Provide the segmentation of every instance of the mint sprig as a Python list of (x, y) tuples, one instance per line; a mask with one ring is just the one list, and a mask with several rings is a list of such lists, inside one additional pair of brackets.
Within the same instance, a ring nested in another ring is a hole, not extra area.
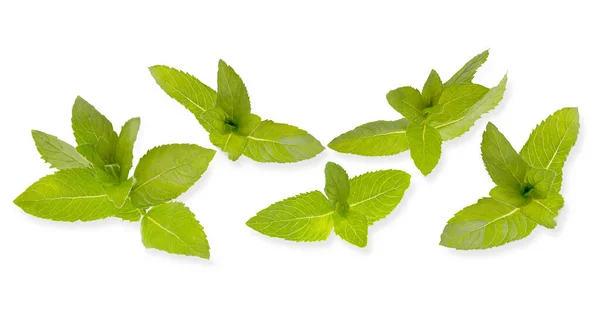
[(313, 191), (288, 198), (278, 202), (259, 212), (245, 223), (251, 228), (265, 235), (300, 242), (310, 242), (326, 240), (333, 229), (338, 236), (350, 243), (359, 247), (365, 247), (367, 243), (368, 226), (379, 220), (384, 218), (397, 207), (410, 183), (410, 175), (400, 170), (388, 170), (369, 172), (350, 179), (344, 169), (335, 163), (329, 162), (325, 169), (326, 183), (324, 191), (327, 197), (319, 191)]
[(251, 105), (247, 90), (239, 75), (228, 65), (220, 59), (218, 67), (217, 82), (217, 92), (191, 75), (176, 69), (161, 65), (152, 66), (149, 69), (157, 84), (171, 97), (177, 101), (190, 111), (209, 134), (209, 138), (212, 143), (226, 153), (233, 162), (243, 155), (259, 162), (270, 162), (283, 163), (296, 162), (311, 158), (322, 152), (324, 148), (319, 141), (305, 131), (294, 126), (261, 119), (260, 117), (251, 113)]
[(462, 210), (449, 220), (441, 236), (441, 245), (458, 249), (483, 249), (502, 245), (528, 236), (538, 224), (551, 229), (558, 225), (555, 219), (564, 204), (564, 200), (560, 193), (562, 181), (562, 168), (567, 157), (577, 138), (579, 126), (579, 116), (577, 108), (565, 108), (556, 112), (536, 127), (519, 154), (493, 124), (488, 123), (481, 145), (482, 156), (486, 169), (496, 185), (490, 192), (490, 197), (480, 199), (477, 203)]
[(390, 91), (386, 97), (390, 106), (405, 118), (394, 121), (377, 121), (364, 124), (333, 139), (328, 146), (339, 152), (367, 156), (385, 156), (394, 155), (409, 150), (416, 166), (424, 175), (428, 175), (436, 166), (441, 156), (441, 142), (456, 138), (467, 132), (481, 116), (496, 107), (503, 97), (507, 81), (506, 75), (497, 86), (489, 89), (472, 81), (477, 70), (487, 59), (489, 52), (485, 51), (472, 59), (444, 84), (436, 71), (432, 70), (421, 91), (411, 87), (403, 87)]
[(171, 144), (155, 147), (141, 158), (132, 177), (128, 176), (133, 166), (133, 148), (140, 126), (140, 118), (134, 118), (126, 122), (118, 136), (108, 119), (82, 98), (78, 96), (73, 107), (72, 125), (77, 143), (77, 148), (51, 135), (35, 130), (32, 134), (38, 150), (45, 161), (58, 170), (34, 183), (14, 200), (15, 204), (33, 216), (58, 221), (90, 221), (113, 217), (131, 221), (141, 221), (142, 241), (146, 247), (160, 249), (171, 253), (209, 258), (209, 245), (202, 227), (184, 204), (172, 201), (188, 189), (203, 175), (216, 151), (191, 144)]

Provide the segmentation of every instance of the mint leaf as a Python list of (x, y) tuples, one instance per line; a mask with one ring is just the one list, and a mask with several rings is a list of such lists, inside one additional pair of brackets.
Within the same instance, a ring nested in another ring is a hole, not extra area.
[(367, 246), (368, 225), (366, 217), (358, 212), (350, 211), (344, 215), (337, 213), (333, 213), (334, 229), (335, 233), (344, 240), (352, 244), (362, 248)]
[(116, 185), (112, 184), (104, 184), (103, 186), (106, 193), (116, 207), (121, 208), (125, 205), (125, 203), (128, 198), (133, 185), (133, 178), (125, 181), (121, 183)]
[(435, 70), (432, 70), (427, 80), (424, 85), (422, 92), (422, 97), (426, 107), (431, 107), (437, 105), (440, 96), (443, 90), (443, 84), (438, 74)]
[(522, 207), (530, 202), (531, 198), (527, 197), (522, 194), (521, 190), (509, 187), (496, 186), (490, 191), (489, 195), (493, 198), (498, 201), (506, 204), (510, 206), (518, 207)]
[(523, 159), (514, 149), (508, 140), (504, 136), (492, 123), (489, 122), (483, 135), (481, 146), (482, 157), (486, 168), (490, 176), (496, 185), (517, 189), (521, 189), (526, 174), (529, 166)]
[(176, 198), (192, 186), (202, 175), (206, 170), (215, 153), (214, 150), (206, 149), (196, 145), (188, 144), (172, 144), (156, 147), (150, 150), (140, 159), (139, 163), (134, 172), (135, 183), (130, 194), (133, 205), (137, 207), (148, 207), (163, 203)]
[(243, 116), (250, 114), (251, 107), (247, 90), (243, 82), (234, 70), (223, 61), (219, 60), (219, 65), (217, 81), (218, 81), (218, 86), (216, 103), (220, 107), (232, 118), (237, 122)]
[(90, 162), (97, 163), (99, 159), (105, 164), (109, 164), (113, 163), (113, 156), (115, 147), (117, 140), (117, 134), (114, 132), (112, 124), (106, 117), (99, 112), (91, 105), (81, 97), (77, 97), (72, 111), (72, 126), (78, 146), (86, 146), (91, 147), (83, 151), (82, 155), (87, 158)]
[(157, 65), (149, 68), (151, 74), (154, 78), (156, 82), (169, 96), (177, 101), (194, 114), (195, 118), (200, 118), (202, 113), (216, 105), (216, 92), (212, 89), (201, 82), (193, 76), (185, 72), (165, 66)]
[(281, 238), (293, 241), (321, 241), (327, 239), (333, 227), (333, 207), (327, 199), (321, 192), (313, 191), (288, 198), (276, 203), (261, 211), (255, 216), (248, 220), (246, 224), (253, 229), (268, 236)]
[(484, 249), (502, 245), (512, 241), (518, 240), (528, 236), (535, 227), (536, 224), (528, 219), (521, 213), (519, 208), (513, 207), (490, 198), (482, 198), (475, 204), (465, 208), (457, 213), (453, 218), (449, 220), (441, 236), (440, 245), (463, 250), (478, 249)]
[(126, 181), (129, 177), (129, 173), (133, 165), (133, 150), (135, 142), (136, 141), (140, 126), (140, 118), (132, 118), (124, 124), (117, 139), (115, 151), (115, 160), (120, 168), (119, 181)]
[(33, 130), (32, 132), (32, 136), (35, 142), (37, 150), (38, 150), (42, 158), (54, 168), (60, 169), (83, 168), (91, 168), (91, 164), (82, 156), (77, 151), (74, 147), (52, 135), (47, 134), (41, 131)]
[(410, 175), (400, 170), (381, 170), (383, 171), (368, 172), (350, 179), (350, 192), (348, 200), (351, 209), (365, 215), (369, 225), (384, 218), (388, 215), (398, 206), (410, 184)]
[(329, 161), (326, 165), (325, 170), (326, 183), (324, 192), (327, 196), (333, 203), (338, 202), (346, 202), (348, 198), (350, 190), (350, 185), (348, 176), (346, 172), (342, 167), (337, 164)]
[(525, 160), (533, 167), (551, 170), (556, 173), (556, 177), (554, 181), (552, 189), (557, 192), (560, 191), (562, 183), (562, 168), (572, 147), (574, 146), (577, 138), (579, 127), (579, 114), (577, 108), (563, 108), (549, 117), (536, 127), (523, 147), (520, 153)]
[(556, 176), (555, 172), (550, 170), (534, 168), (532, 168), (527, 171), (525, 178), (525, 182), (527, 186), (531, 188), (528, 195), (534, 198), (541, 199), (546, 198), (551, 190), (554, 181)]
[(248, 138), (244, 136), (241, 136), (232, 132), (226, 135), (214, 132), (210, 134), (209, 138), (211, 142), (216, 146), (220, 148), (223, 152), (227, 153), (230, 160), (234, 161), (238, 159), (244, 152), (248, 144)]
[(176, 254), (199, 257), (209, 259), (210, 255), (210, 248), (203, 227), (199, 224), (194, 215), (183, 203), (177, 202), (169, 202), (153, 207), (143, 218), (141, 222), (141, 232), (143, 245), (149, 248), (153, 248)]
[(478, 69), (483, 65), (487, 59), (489, 55), (489, 50), (487, 50), (477, 55), (470, 60), (456, 73), (443, 85), (448, 86), (455, 84), (466, 84), (471, 82)]
[(266, 120), (261, 122), (255, 130), (247, 136), (248, 143), (244, 152), (244, 155), (258, 162), (275, 162), (280, 163), (295, 162), (311, 158), (323, 151), (324, 147), (314, 137), (303, 130), (293, 126), (274, 122), (269, 120)]
[(547, 197), (543, 199), (533, 199), (526, 205), (521, 208), (522, 213), (527, 217), (536, 223), (551, 229), (558, 225), (554, 219), (558, 215), (558, 211), (564, 206), (564, 198), (558, 193), (553, 191), (549, 193)]
[(394, 155), (409, 149), (408, 141), (406, 135), (406, 130), (409, 124), (408, 118), (392, 121), (377, 121), (364, 124), (333, 139), (328, 145), (333, 150), (343, 153), (347, 153), (365, 156), (383, 156)]
[(114, 215), (118, 208), (111, 201), (100, 183), (89, 169), (79, 168), (62, 170), (44, 177), (33, 184), (14, 200), (14, 203), (27, 213), (37, 217), (59, 221), (89, 221), (107, 218)]
[(258, 116), (253, 114), (249, 114), (239, 118), (239, 124), (237, 127), (236, 131), (241, 135), (246, 136), (253, 132), (260, 124), (262, 119)]
[(467, 84), (463, 85), (454, 85), (444, 88), (438, 100), (437, 105), (425, 111), (431, 114), (427, 117), (429, 122), (436, 122), (439, 124), (445, 124), (459, 119), (472, 109), (474, 105), (484, 97), (488, 93), (489, 89), (483, 86), (475, 84)]
[(408, 139), (411, 157), (417, 167), (424, 175), (428, 175), (436, 166), (441, 156), (442, 139), (438, 131), (430, 125), (424, 124), (410, 124), (406, 133)]
[(203, 126), (212, 133), (216, 132), (224, 136), (225, 136), (232, 132), (234, 128), (234, 125), (230, 123), (228, 124), (227, 122), (229, 118), (226, 112), (222, 108), (218, 107), (210, 108), (203, 113), (201, 115), (199, 119), (205, 126)]
[(133, 206), (130, 199), (128, 198), (125, 203), (124, 206), (118, 209), (114, 216), (123, 220), (133, 222), (139, 221), (141, 217), (141, 213), (139, 209)]
[(424, 109), (427, 108), (427, 103), (424, 102), (420, 93), (417, 89), (410, 87), (403, 87), (396, 89), (389, 92), (386, 97), (389, 104), (397, 111), (412, 122), (421, 123), (425, 117)]

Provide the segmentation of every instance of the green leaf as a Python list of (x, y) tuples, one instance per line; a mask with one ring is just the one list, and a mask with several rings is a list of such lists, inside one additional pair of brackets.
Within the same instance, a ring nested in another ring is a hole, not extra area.
[[(113, 129), (112, 123), (103, 115), (99, 112), (91, 105), (81, 97), (77, 97), (72, 111), (72, 126), (78, 146), (90, 146), (94, 148), (87, 151), (94, 151), (105, 164), (109, 164), (113, 163), (113, 156), (115, 147), (117, 140), (117, 135)], [(95, 163), (91, 153), (82, 153), (90, 162)]]
[(489, 55), (489, 50), (487, 50), (477, 55), (470, 60), (456, 73), (443, 85), (448, 86), (455, 84), (464, 84), (471, 83), (477, 71), (483, 64), (487, 59)]
[(117, 208), (122, 208), (125, 204), (127, 200), (133, 185), (133, 177), (119, 184), (104, 184), (103, 186), (105, 191), (108, 195), (111, 200)]
[(216, 100), (216, 92), (211, 88), (207, 86), (191, 75), (185, 72), (165, 66), (157, 65), (149, 68), (151, 74), (154, 78), (156, 82), (169, 96), (177, 101), (193, 113), (198, 120), (203, 112), (215, 106)]
[(133, 222), (139, 221), (141, 217), (141, 213), (139, 209), (138, 209), (132, 204), (130, 199), (127, 199), (124, 206), (119, 209), (118, 210), (115, 214), (114, 216), (123, 220)]
[(425, 111), (430, 114), (427, 120), (430, 122), (436, 122), (439, 124), (443, 124), (451, 122), (460, 118), (470, 111), (474, 105), (475, 105), (488, 93), (489, 89), (483, 86), (476, 84), (467, 84), (463, 85), (454, 85), (444, 88), (439, 98), (437, 105), (427, 109)]
[(366, 217), (369, 225), (389, 215), (398, 205), (402, 199), (405, 191), (410, 186), (410, 175), (400, 170), (385, 170), (381, 171), (369, 172), (350, 179), (350, 193), (348, 199), (351, 211), (357, 211)]
[(241, 136), (234, 133), (233, 132), (226, 135), (214, 132), (210, 134), (209, 138), (212, 143), (216, 146), (220, 148), (223, 152), (227, 153), (230, 160), (235, 161), (243, 154), (248, 144), (248, 140), (247, 137)]
[(567, 157), (577, 138), (579, 127), (579, 114), (577, 108), (565, 108), (556, 112), (535, 128), (520, 152), (521, 156), (533, 167), (551, 170), (556, 173), (556, 177), (554, 181), (552, 189), (557, 192), (560, 191), (562, 183), (562, 169)]
[(430, 125), (424, 124), (411, 124), (407, 130), (407, 136), (409, 143), (411, 157), (419, 170), (426, 176), (435, 168), (441, 156), (442, 139), (438, 131)]
[(405, 118), (394, 121), (377, 121), (368, 123), (360, 126), (337, 137), (330, 142), (328, 146), (335, 151), (365, 156), (385, 156), (398, 154), (409, 149), (409, 145), (406, 135), (406, 130), (410, 122)]
[(234, 126), (229, 119), (230, 118), (224, 110), (219, 107), (210, 108), (200, 115), (199, 120), (210, 133), (217, 132), (222, 135), (225, 136), (232, 132), (234, 128)]
[(257, 215), (248, 220), (246, 224), (253, 229), (268, 236), (281, 238), (293, 241), (321, 241), (327, 239), (333, 227), (333, 216), (334, 212), (333, 207), (324, 195), (318, 191), (313, 191), (282, 200), (257, 213)]
[(82, 168), (76, 168), (62, 170), (42, 178), (28, 188), (13, 202), (27, 213), (41, 218), (59, 221), (88, 221), (101, 219), (113, 216), (118, 209), (109, 198), (99, 181), (95, 178), (91, 170)]
[(258, 162), (272, 162), (283, 163), (300, 161), (311, 158), (322, 152), (324, 148), (319, 141), (305, 131), (293, 126), (274, 122), (269, 120), (264, 120), (258, 126), (248, 137), (248, 144), (244, 152), (244, 155)]
[(545, 199), (532, 199), (530, 203), (526, 205), (521, 208), (522, 213), (527, 217), (538, 224), (551, 229), (555, 227), (557, 223), (554, 219), (558, 214), (558, 212), (564, 205), (564, 200), (562, 196), (558, 193), (553, 191), (549, 193)]
[(137, 207), (148, 207), (163, 203), (173, 199), (177, 197), (191, 187), (204, 173), (215, 154), (214, 150), (203, 148), (199, 146), (190, 144), (171, 144), (156, 147), (147, 152), (140, 160), (134, 172), (135, 183), (130, 194), (133, 205)]
[(132, 118), (124, 124), (122, 128), (116, 143), (115, 154), (115, 161), (120, 167), (120, 181), (126, 181), (129, 177), (129, 172), (133, 165), (133, 150), (140, 126), (140, 118)]
[(519, 208), (510, 206), (490, 198), (482, 198), (475, 204), (465, 208), (457, 213), (454, 217), (449, 220), (441, 236), (441, 240), (440, 245), (463, 250), (478, 249), (484, 249), (502, 245), (512, 241), (518, 240), (528, 236), (535, 227), (537, 225), (527, 218), (521, 213)]
[(344, 215), (335, 212), (333, 216), (334, 226), (334, 230), (336, 234), (346, 241), (361, 248), (366, 247), (367, 243), (368, 227), (367, 220), (365, 216), (357, 212), (351, 211)]
[(525, 182), (527, 186), (532, 187), (528, 195), (534, 198), (541, 199), (546, 198), (551, 190), (554, 181), (556, 176), (555, 172), (550, 170), (534, 168), (530, 168), (527, 172), (525, 178)]
[(521, 190), (513, 188), (508, 187), (496, 186), (490, 191), (489, 195), (498, 201), (514, 207), (522, 207), (530, 202), (530, 198), (523, 196)]
[(526, 174), (529, 166), (523, 159), (514, 149), (508, 140), (504, 136), (492, 123), (489, 122), (483, 135), (481, 146), (482, 157), (486, 168), (490, 176), (496, 185), (516, 189), (521, 189)]
[(239, 124), (237, 130), (236, 130), (238, 134), (245, 136), (249, 135), (251, 133), (258, 127), (261, 122), (261, 118), (258, 116), (253, 114), (249, 114), (239, 118)]
[(337, 164), (332, 162), (327, 162), (325, 169), (326, 182), (325, 189), (325, 193), (329, 199), (333, 202), (346, 202), (348, 198), (350, 191), (350, 187), (349, 180), (348, 176), (346, 172), (341, 166)]
[(243, 116), (250, 114), (251, 107), (247, 90), (243, 82), (236, 72), (221, 59), (218, 66), (218, 86), (216, 103), (232, 118), (237, 121)]
[(424, 102), (420, 93), (417, 89), (410, 87), (402, 87), (388, 92), (387, 97), (388, 102), (392, 107), (406, 118), (412, 122), (421, 123), (425, 117), (424, 109), (427, 108), (427, 103)]
[(210, 248), (203, 228), (196, 219), (194, 215), (183, 203), (177, 202), (170, 202), (153, 207), (143, 218), (141, 224), (141, 233), (144, 246), (161, 250), (174, 254), (193, 256), (209, 259), (210, 255)]
[(427, 80), (424, 85), (422, 93), (422, 97), (426, 107), (431, 107), (437, 105), (440, 96), (443, 90), (443, 84), (438, 74), (435, 70), (432, 70)]
[(83, 168), (91, 168), (91, 164), (82, 156), (77, 151), (74, 147), (52, 135), (47, 134), (41, 131), (33, 130), (32, 132), (32, 136), (35, 142), (37, 150), (38, 150), (42, 158), (54, 168), (60, 169)]
[(483, 114), (484, 114), (495, 108), (503, 98), (504, 93), (506, 89), (507, 79), (506, 74), (497, 86), (490, 89), (484, 96), (461, 115), (456, 115), (453, 119), (446, 122), (438, 122), (432, 121), (431, 124), (436, 127), (440, 133), (444, 141), (450, 140), (458, 137), (467, 132)]

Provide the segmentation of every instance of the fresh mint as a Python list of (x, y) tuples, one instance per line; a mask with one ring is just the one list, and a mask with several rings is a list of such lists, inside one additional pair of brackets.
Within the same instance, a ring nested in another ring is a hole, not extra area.
[(209, 245), (202, 227), (191, 212), (183, 203), (172, 201), (192, 186), (203, 175), (216, 151), (191, 144), (172, 144), (159, 146), (150, 150), (140, 159), (132, 177), (129, 173), (133, 166), (133, 149), (140, 126), (140, 118), (134, 118), (126, 122), (118, 135), (108, 119), (82, 98), (78, 96), (73, 107), (72, 125), (77, 144), (77, 148), (51, 135), (34, 130), (32, 134), (38, 150), (44, 160), (58, 170), (34, 183), (15, 199), (14, 203), (28, 213), (37, 217), (59, 221), (89, 221), (115, 217), (130, 221), (141, 221), (142, 242), (146, 247), (163, 250), (171, 253), (209, 258)]
[(472, 81), (477, 70), (487, 59), (489, 52), (485, 51), (472, 59), (444, 84), (436, 71), (432, 70), (421, 91), (411, 87), (403, 87), (390, 91), (387, 95), (387, 102), (405, 118), (394, 121), (377, 121), (364, 124), (333, 139), (328, 146), (339, 152), (367, 156), (383, 156), (394, 155), (409, 150), (416, 166), (424, 175), (428, 175), (436, 166), (441, 155), (442, 142), (457, 138), (469, 130), (481, 116), (496, 107), (503, 97), (507, 81), (506, 75), (497, 86), (489, 89)]
[(490, 192), (490, 197), (482, 198), (475, 204), (465, 208), (449, 220), (441, 236), (441, 245), (458, 249), (484, 249), (502, 245), (528, 236), (538, 224), (551, 229), (557, 225), (555, 218), (564, 204), (564, 200), (560, 193), (562, 181), (562, 169), (567, 157), (577, 138), (579, 126), (579, 116), (577, 108), (565, 108), (556, 112), (535, 128), (519, 154), (500, 131), (492, 124), (488, 122), (481, 145), (482, 158), (489, 175), (496, 185)]
[(359, 247), (365, 247), (367, 243), (368, 226), (390, 214), (398, 205), (410, 183), (410, 175), (400, 170), (388, 170), (369, 172), (350, 179), (344, 169), (335, 163), (330, 162), (326, 165), (325, 172), (326, 182), (324, 191), (326, 195), (317, 190), (288, 198), (278, 202), (259, 212), (245, 223), (251, 228), (265, 235), (299, 242), (303, 241), (308, 242), (327, 240), (332, 230), (344, 240)]
[(231, 160), (236, 160), (243, 155), (259, 162), (270, 162), (283, 163), (296, 162), (311, 158), (322, 152), (324, 148), (319, 141), (305, 131), (294, 126), (261, 119), (260, 117), (251, 113), (251, 105), (247, 90), (239, 75), (222, 60), (218, 63), (217, 86), (217, 92), (204, 84), (192, 75), (170, 67), (159, 65), (149, 67), (150, 71), (156, 82), (168, 95), (177, 101), (190, 111), (209, 134), (209, 138), (212, 143), (226, 153)]

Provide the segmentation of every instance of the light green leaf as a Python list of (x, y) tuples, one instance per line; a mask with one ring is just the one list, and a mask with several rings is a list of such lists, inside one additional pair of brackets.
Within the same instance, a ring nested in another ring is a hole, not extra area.
[(233, 132), (226, 135), (221, 134), (216, 132), (212, 132), (209, 137), (210, 141), (216, 146), (220, 148), (223, 152), (227, 153), (230, 160), (235, 161), (243, 154), (248, 144), (248, 140), (246, 137), (233, 133)]
[(389, 215), (398, 205), (402, 199), (405, 191), (410, 186), (410, 175), (400, 170), (384, 170), (382, 171), (369, 172), (350, 179), (350, 193), (348, 199), (351, 211), (356, 211), (364, 215), (367, 219), (369, 225)]
[(333, 216), (334, 212), (333, 207), (324, 195), (318, 191), (313, 191), (282, 200), (257, 213), (257, 215), (248, 220), (246, 224), (253, 229), (268, 236), (281, 238), (294, 241), (321, 241), (327, 239), (333, 227)]
[(198, 120), (203, 112), (215, 106), (216, 100), (216, 92), (211, 88), (207, 86), (191, 75), (185, 72), (165, 66), (157, 65), (149, 68), (151, 74), (154, 78), (156, 82), (169, 96), (177, 101), (193, 113)]
[(241, 135), (246, 136), (253, 132), (259, 125), (261, 122), (261, 118), (258, 116), (253, 114), (249, 114), (239, 118), (239, 124), (237, 129), (236, 130), (237, 133)]
[(173, 199), (177, 197), (191, 187), (204, 173), (215, 154), (214, 150), (203, 148), (199, 146), (190, 144), (171, 144), (156, 147), (147, 152), (140, 160), (138, 165), (134, 173), (135, 183), (131, 191), (130, 195), (132, 203), (135, 207), (147, 207), (157, 205)]
[[(113, 129), (111, 122), (91, 105), (81, 97), (77, 97), (73, 106), (72, 115), (72, 126), (78, 146), (92, 146), (93, 150), (105, 164), (109, 164), (113, 163), (113, 156), (117, 140), (117, 135)], [(78, 149), (79, 152), (91, 162), (94, 163), (91, 153), (83, 153)]]
[(91, 170), (82, 168), (76, 168), (62, 170), (42, 178), (25, 190), (20, 196), (15, 199), (14, 203), (28, 213), (37, 217), (59, 221), (88, 221), (101, 219), (113, 216), (118, 209), (109, 198), (99, 181), (95, 178)]
[(234, 126), (233, 122), (227, 114), (222, 108), (216, 106), (208, 109), (200, 116), (199, 120), (210, 133), (217, 132), (223, 136), (226, 136), (234, 130)]
[(467, 84), (463, 85), (454, 85), (444, 88), (439, 98), (437, 105), (427, 109), (424, 111), (430, 114), (428, 117), (428, 122), (435, 122), (438, 124), (443, 124), (451, 122), (460, 118), (468, 112), (488, 93), (489, 89), (481, 85), (475, 84)]
[(483, 64), (487, 59), (489, 55), (489, 50), (487, 50), (477, 55), (470, 60), (456, 73), (443, 85), (448, 86), (455, 84), (464, 84), (471, 83), (477, 71)]
[(334, 230), (336, 234), (346, 241), (361, 248), (366, 247), (368, 234), (368, 226), (366, 217), (358, 212), (350, 211), (344, 215), (335, 212), (333, 216), (334, 226)]
[(124, 124), (117, 140), (115, 151), (115, 161), (120, 167), (120, 181), (126, 181), (129, 177), (129, 173), (133, 163), (133, 150), (140, 126), (140, 118), (132, 118)]
[(529, 167), (523, 159), (514, 149), (508, 140), (504, 136), (492, 123), (489, 122), (483, 135), (481, 146), (482, 157), (486, 168), (490, 176), (496, 185), (520, 190), (524, 181), (525, 176)]
[(533, 221), (543, 226), (551, 229), (555, 227), (557, 223), (554, 219), (558, 214), (558, 212), (564, 205), (564, 200), (562, 196), (558, 193), (553, 191), (549, 193), (545, 199), (532, 199), (530, 203), (522, 207), (521, 210), (524, 215)]
[(523, 147), (520, 153), (527, 162), (533, 167), (546, 169), (554, 171), (556, 174), (552, 189), (557, 192), (560, 191), (562, 183), (562, 168), (572, 147), (574, 146), (577, 138), (579, 127), (579, 116), (577, 108), (565, 108), (556, 112), (536, 127)]
[(443, 84), (438, 74), (435, 70), (432, 70), (427, 80), (424, 85), (423, 89), (422, 94), (423, 101), (426, 107), (431, 107), (437, 105), (440, 96), (443, 90)]
[(386, 97), (388, 102), (392, 107), (406, 118), (412, 122), (420, 123), (425, 119), (424, 109), (427, 108), (427, 103), (424, 102), (420, 93), (417, 89), (410, 87), (402, 87), (388, 92)]
[(435, 168), (441, 156), (442, 139), (438, 131), (430, 125), (424, 124), (411, 124), (407, 130), (407, 136), (409, 143), (411, 157), (419, 170), (426, 176)]
[(539, 199), (543, 199), (547, 197), (551, 189), (556, 176), (555, 172), (550, 170), (534, 168), (530, 168), (527, 172), (525, 178), (525, 183), (528, 187), (532, 187), (526, 195)]
[(114, 216), (123, 220), (133, 222), (139, 221), (141, 217), (141, 213), (139, 209), (133, 206), (130, 199), (128, 198), (125, 203), (123, 207), (122, 207), (116, 212)]
[(327, 162), (325, 169), (326, 182), (325, 189), (325, 193), (329, 199), (333, 202), (346, 202), (348, 198), (350, 190), (349, 178), (345, 170), (341, 166), (337, 164), (332, 162)]
[(258, 162), (272, 162), (283, 163), (300, 161), (311, 158), (322, 152), (324, 148), (319, 141), (305, 131), (293, 126), (274, 122), (269, 120), (266, 120), (261, 122), (257, 128), (247, 137), (249, 141), (244, 152), (244, 155)]
[(457, 115), (453, 119), (446, 122), (438, 122), (432, 121), (431, 124), (435, 126), (440, 133), (444, 141), (450, 140), (460, 136), (468, 131), (482, 115), (495, 108), (503, 98), (504, 93), (506, 89), (507, 79), (506, 74), (497, 86), (490, 89), (484, 96), (461, 115)]
[(41, 131), (33, 130), (32, 132), (32, 136), (35, 142), (37, 150), (38, 150), (42, 158), (54, 168), (60, 169), (81, 168), (91, 168), (91, 164), (82, 156), (77, 151), (74, 147), (52, 135), (47, 134)]
[(127, 200), (133, 185), (133, 178), (129, 179), (118, 184), (104, 184), (103, 186), (105, 191), (108, 195), (111, 200), (117, 208), (122, 208), (125, 204)]
[(510, 206), (490, 198), (482, 198), (475, 204), (465, 208), (457, 213), (454, 217), (449, 220), (441, 236), (441, 240), (440, 245), (463, 250), (478, 249), (484, 249), (502, 245), (512, 241), (518, 240), (528, 236), (535, 227), (537, 225), (527, 218), (521, 213), (519, 208)]
[(223, 61), (220, 59), (218, 67), (218, 86), (216, 103), (232, 118), (237, 122), (243, 116), (250, 114), (251, 107), (247, 90), (243, 82), (234, 70)]
[(365, 156), (385, 156), (398, 154), (409, 149), (409, 145), (406, 135), (406, 130), (410, 122), (405, 118), (394, 121), (377, 121), (368, 123), (360, 126), (337, 137), (330, 142), (328, 146), (335, 151)]
[(210, 248), (203, 228), (196, 219), (194, 215), (183, 203), (177, 202), (170, 202), (153, 207), (143, 218), (141, 224), (141, 233), (144, 246), (161, 250), (174, 254), (193, 256), (209, 259), (210, 255)]
[(529, 203), (531, 199), (526, 197), (522, 194), (521, 190), (509, 187), (496, 186), (490, 191), (489, 195), (493, 198), (503, 203), (516, 207), (521, 207)]

